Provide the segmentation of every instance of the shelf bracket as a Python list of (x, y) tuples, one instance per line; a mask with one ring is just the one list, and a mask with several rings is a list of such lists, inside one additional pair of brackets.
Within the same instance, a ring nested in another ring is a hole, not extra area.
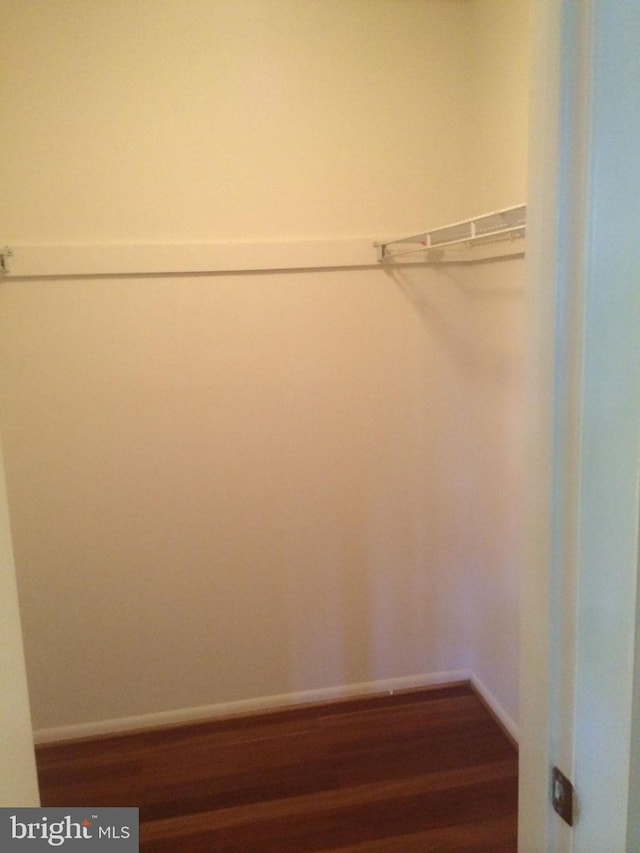
[[(525, 237), (526, 227), (526, 204), (516, 206), (492, 212), (446, 226), (421, 233), (384, 242), (380, 240), (374, 244), (378, 251), (378, 262), (392, 262), (396, 259), (423, 254), (426, 261), (430, 261), (429, 253), (433, 249), (441, 250), (437, 262), (456, 262), (443, 256), (443, 252), (452, 248), (471, 250), (475, 247), (485, 247), (493, 243)], [(503, 257), (505, 252), (495, 252), (495, 257)], [(462, 262), (473, 262), (473, 258), (463, 258)]]
[(13, 256), (12, 250), (6, 246), (0, 249), (0, 275), (6, 275), (10, 272), (9, 265), (9, 258)]

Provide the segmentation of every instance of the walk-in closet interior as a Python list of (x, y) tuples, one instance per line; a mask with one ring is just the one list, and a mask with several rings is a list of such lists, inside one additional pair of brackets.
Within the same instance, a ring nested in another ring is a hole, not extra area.
[(109, 0), (4, 1), (0, 40), (2, 127), (0, 242), (0, 419), (34, 731), (42, 742), (255, 709), (471, 678), (514, 737), (518, 729), (518, 623), (523, 509), (526, 155), (529, 57), (527, 0)]

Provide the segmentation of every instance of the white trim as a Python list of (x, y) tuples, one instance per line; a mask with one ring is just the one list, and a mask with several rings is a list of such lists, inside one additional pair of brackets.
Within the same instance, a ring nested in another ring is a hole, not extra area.
[(549, 795), (549, 772), (557, 757), (552, 754), (552, 728), (556, 726), (558, 669), (554, 654), (557, 650), (557, 610), (551, 591), (557, 569), (554, 518), (554, 393), (555, 371), (558, 240), (557, 212), (560, 202), (561, 106), (562, 82), (574, 43), (564, 19), (568, 5), (554, 0), (541, 0), (532, 4), (532, 45), (527, 202), (528, 221), (527, 250), (528, 335), (526, 421), (527, 425), (525, 533), (520, 601), (520, 668), (518, 849), (521, 853), (560, 852), (561, 848), (552, 836), (559, 819), (552, 810)]
[(586, 140), (584, 210), (582, 368), (580, 394), (578, 555), (575, 705), (575, 782), (580, 812), (574, 831), (574, 853), (605, 850), (611, 853), (638, 850), (637, 794), (631, 789), (630, 776), (634, 764), (633, 705), (635, 630), (638, 613), (638, 534), (640, 466), (640, 295), (637, 272), (640, 264), (640, 248), (634, 224), (640, 215), (640, 159), (637, 152), (640, 121), (636, 105), (640, 74), (637, 47), (640, 30), (640, 8), (636, 0), (619, 0), (615, 3), (587, 3), (588, 108), (582, 137)]
[(9, 517), (3, 457), (0, 449), (0, 674), (3, 694), (0, 711), (0, 807), (36, 807), (40, 805), (36, 765), (31, 728), (32, 727), (25, 667), (23, 643), (16, 576)]
[(238, 714), (257, 712), (271, 709), (378, 693), (391, 693), (402, 690), (470, 680), (471, 674), (467, 669), (393, 678), (348, 685), (344, 685), (263, 697), (259, 697), (192, 708), (187, 708), (120, 718), (38, 730), (34, 732), (34, 742), (40, 744), (57, 742), (104, 735), (120, 734), (139, 730), (199, 721)]
[(366, 238), (303, 240), (250, 242), (131, 244), (62, 245), (12, 245), (7, 247), (5, 279), (24, 277), (115, 275), (140, 275), (214, 273), (249, 271), (270, 271), (292, 269), (319, 269), (370, 266), (377, 266), (377, 253), (372, 239)]
[[(531, 393), (528, 422), (533, 424), (529, 469), (528, 543), (522, 595), (522, 634), (519, 846), (521, 853), (574, 853), (638, 851), (638, 780), (631, 773), (640, 751), (640, 737), (633, 730), (634, 629), (640, 615), (637, 584), (640, 381), (640, 295), (637, 288), (639, 180), (637, 136), (640, 128), (634, 99), (640, 74), (637, 49), (640, 15), (637, 0), (621, 0), (615, 3), (574, 3), (543, 0), (533, 5), (537, 23), (531, 127), (528, 251), (532, 304)], [(552, 811), (549, 794), (549, 768), (556, 764), (575, 783), (579, 814), (573, 831)]]
[(507, 712), (486, 685), (474, 674), (472, 674), (470, 680), (472, 686), (479, 694), (515, 742), (519, 742), (519, 731), (518, 726), (511, 716)]

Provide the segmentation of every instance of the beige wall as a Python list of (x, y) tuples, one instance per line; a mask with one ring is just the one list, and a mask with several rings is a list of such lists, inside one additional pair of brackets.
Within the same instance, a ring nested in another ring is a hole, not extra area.
[[(460, 272), (458, 280), (466, 289), (470, 346), (475, 348), (477, 357), (470, 363), (466, 384), (473, 429), (468, 432), (470, 461), (476, 487), (470, 500), (469, 538), (474, 544), (468, 563), (474, 606), (468, 617), (472, 670), (513, 721), (518, 721), (518, 667), (519, 657), (518, 604), (523, 535), (525, 407), (523, 375), (527, 326), (524, 292), (525, 270), (524, 259), (472, 267)], [(528, 125), (531, 54), (530, 0), (472, 0), (470, 6), (472, 79), (467, 144), (468, 159), (469, 215), (526, 202)]]
[(472, 671), (514, 721), (518, 720), (519, 611), (523, 534), (525, 406), (524, 345), (526, 333), (525, 298), (525, 263), (521, 258), (457, 271), (452, 275), (467, 297), (459, 310), (468, 322), (467, 360), (461, 381), (467, 397), (464, 416), (473, 427), (465, 432), (468, 470), (473, 487), (467, 495), (466, 537), (467, 598), (465, 614)]
[[(448, 613), (456, 565), (451, 550), (458, 536), (456, 461), (460, 436), (448, 426), (462, 402), (447, 365), (450, 344), (383, 271), (368, 271), (164, 280), (20, 283), (5, 285), (2, 293), (3, 383), (8, 461), (36, 726), (50, 726), (453, 669), (461, 667), (463, 646)], [(441, 274), (421, 272), (418, 285), (435, 303)]]
[(526, 168), (530, 79), (530, 43), (529, 0), (470, 0), (467, 21), (471, 28), (469, 55), (470, 84), (468, 90), (465, 160), (466, 164), (467, 192), (464, 203), (469, 216), (526, 202), (527, 176)]
[(3, 190), (2, 238), (12, 243), (197, 241), (367, 235), (378, 237), (422, 228), (425, 216), (447, 222), (458, 213), (464, 188), (455, 176), (464, 145), (465, 115), (457, 107), (467, 68), (458, 59), (466, 48), (465, 0), (188, 0), (87, 0), (46, 0), (37, 4), (3, 0), (3, 19), (12, 23), (1, 32), (2, 157), (0, 179)]
[[(0, 384), (10, 497), (35, 725), (44, 728), (477, 666), (509, 714), (515, 717), (517, 528), (519, 423), (518, 368), (522, 260), (466, 270), (345, 270), (252, 275), (10, 282), (0, 289)], [(7, 107), (1, 175), (7, 198), (0, 231), (3, 243), (79, 243), (318, 238), (396, 235), (523, 200), (520, 183), (508, 199), (507, 180), (493, 196), (465, 159), (471, 137), (487, 140), (487, 132), (469, 124), (470, 85), (486, 96), (474, 69), (493, 55), (474, 47), (479, 3), (381, 0), (311, 3), (283, 2), (8, 3), (14, 27), (1, 33)], [(514, 30), (525, 22), (510, 14)]]

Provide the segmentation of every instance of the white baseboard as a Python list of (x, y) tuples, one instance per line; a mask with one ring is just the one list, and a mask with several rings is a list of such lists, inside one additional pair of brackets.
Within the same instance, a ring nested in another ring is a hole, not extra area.
[(479, 678), (475, 674), (471, 674), (470, 680), (473, 687), (482, 698), (487, 705), (509, 734), (517, 744), (519, 740), (519, 731), (518, 726), (512, 718), (497, 700), (493, 694)]
[(37, 730), (33, 733), (36, 744), (50, 743), (99, 736), (121, 734), (139, 730), (199, 721), (245, 713), (251, 713), (278, 708), (370, 694), (391, 693), (402, 690), (471, 680), (471, 672), (462, 670), (401, 677), (290, 693), (174, 710)]

